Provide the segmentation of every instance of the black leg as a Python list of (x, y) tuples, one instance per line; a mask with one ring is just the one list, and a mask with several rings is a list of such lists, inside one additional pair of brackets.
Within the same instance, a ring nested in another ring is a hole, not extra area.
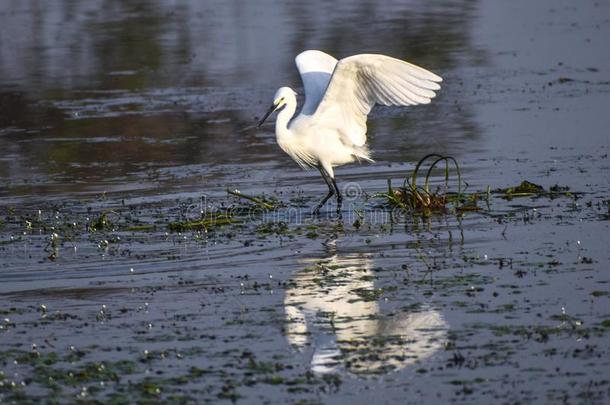
[(313, 211), (314, 216), (315, 215), (319, 215), (319, 212), (322, 207), (335, 193), (335, 188), (331, 182), (326, 172), (322, 167), (318, 167), (319, 170), (323, 178), (329, 189), (328, 193), (316, 207)]
[(340, 191), (334, 178), (331, 178), (332, 184), (336, 193), (337, 205), (337, 214), (341, 217), (342, 202), (343, 198)]

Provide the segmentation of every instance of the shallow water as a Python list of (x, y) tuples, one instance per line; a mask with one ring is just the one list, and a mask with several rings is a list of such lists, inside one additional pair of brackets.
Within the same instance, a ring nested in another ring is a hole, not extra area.
[[(140, 3), (59, 1), (52, 4), (9, 1), (0, 6), (0, 310), (0, 399), (33, 403), (42, 397), (61, 400), (200, 402), (204, 401), (365, 403), (382, 398), (387, 402), (487, 402), (496, 398), (511, 402), (606, 402), (610, 394), (608, 351), (608, 227), (610, 192), (609, 136), (610, 56), (604, 43), (610, 32), (609, 6), (602, 2), (478, 2), (326, 2), (234, 4), (225, 2)], [(275, 144), (272, 125), (253, 128), (277, 86), (301, 86), (291, 58), (305, 48), (321, 48), (339, 57), (362, 52), (378, 52), (403, 57), (445, 77), (444, 87), (432, 104), (409, 109), (376, 108), (369, 121), (370, 142), (377, 164), (343, 167), (335, 172), (347, 195), (342, 221), (335, 218), (332, 206), (318, 219), (308, 213), (326, 187), (314, 172), (302, 172)], [(479, 211), (411, 218), (382, 206), (375, 193), (387, 190), (387, 178), (398, 186), (418, 159), (431, 152), (454, 155), (470, 192), (514, 186), (525, 179), (545, 187), (568, 186), (571, 194), (507, 199), (496, 193), (479, 202)], [(224, 210), (227, 206), (239, 222), (197, 231), (172, 232), (168, 224)], [(227, 195), (226, 189), (278, 197), (285, 206), (268, 213)]]

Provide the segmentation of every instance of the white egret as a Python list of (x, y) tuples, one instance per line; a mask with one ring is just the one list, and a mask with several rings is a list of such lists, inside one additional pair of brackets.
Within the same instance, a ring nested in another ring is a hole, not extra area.
[(339, 60), (319, 50), (308, 50), (299, 54), (295, 59), (304, 86), (305, 102), (298, 116), (293, 119), (297, 106), (296, 93), (288, 87), (281, 87), (275, 94), (272, 105), (260, 121), (259, 128), (273, 111), (279, 111), (276, 121), (275, 130), (277, 142), (284, 151), (303, 168), (318, 168), (330, 191), (312, 212), (317, 215), (321, 207), (335, 194), (337, 199), (337, 214), (341, 213), (342, 197), (335, 180), (333, 168), (358, 160), (372, 161), (366, 142), (366, 122), (367, 116), (375, 104), (390, 106), (403, 106), (429, 103), (439, 89), (442, 78), (418, 66), (388, 56), (372, 54), (355, 55)]

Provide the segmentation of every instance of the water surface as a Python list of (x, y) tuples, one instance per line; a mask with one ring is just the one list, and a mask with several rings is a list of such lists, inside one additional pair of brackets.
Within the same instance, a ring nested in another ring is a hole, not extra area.
[[(0, 342), (0, 398), (9, 401), (62, 400), (199, 402), (203, 401), (365, 403), (375, 400), (410, 402), (560, 401), (604, 403), (608, 397), (608, 245), (610, 56), (604, 43), (610, 32), (610, 10), (604, 2), (464, 2), (444, 1), (260, 3), (210, 2), (62, 1), (52, 3), (7, 1), (0, 6)], [(326, 189), (316, 172), (303, 172), (276, 146), (272, 126), (253, 127), (278, 86), (301, 87), (292, 57), (307, 48), (320, 49), (339, 57), (365, 52), (386, 53), (425, 66), (445, 78), (442, 90), (432, 104), (408, 109), (378, 107), (369, 118), (369, 138), (376, 164), (336, 169), (339, 185), (350, 191), (340, 221), (331, 208), (318, 219), (308, 213)], [(525, 179), (546, 187), (569, 187), (571, 195), (506, 200), (492, 194), (480, 211), (421, 217), (404, 216), (383, 207), (374, 194), (402, 181), (419, 158), (431, 152), (453, 155), (459, 162), (470, 192), (514, 186)], [(172, 232), (167, 225), (229, 206), (241, 222), (207, 230)], [(227, 195), (226, 188), (279, 198), (286, 206), (266, 213)], [(96, 226), (104, 214), (108, 225)]]

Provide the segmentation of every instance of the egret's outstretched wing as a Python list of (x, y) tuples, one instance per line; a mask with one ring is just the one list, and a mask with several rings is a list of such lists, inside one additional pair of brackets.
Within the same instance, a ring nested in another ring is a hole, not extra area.
[(364, 145), (366, 141), (366, 123), (367, 115), (375, 104), (402, 106), (407, 105), (428, 104), (435, 95), (435, 91), (440, 89), (442, 78), (416, 65), (383, 55), (362, 54), (345, 58), (338, 62), (326, 91), (315, 112), (315, 121), (321, 123), (325, 126), (337, 129), (341, 134), (344, 140), (358, 146)]
[(300, 113), (307, 115), (313, 114), (324, 94), (336, 65), (337, 61), (335, 58), (323, 52), (316, 50), (308, 50), (299, 54), (295, 59), (296, 64), (304, 86), (305, 98), (305, 102)]

